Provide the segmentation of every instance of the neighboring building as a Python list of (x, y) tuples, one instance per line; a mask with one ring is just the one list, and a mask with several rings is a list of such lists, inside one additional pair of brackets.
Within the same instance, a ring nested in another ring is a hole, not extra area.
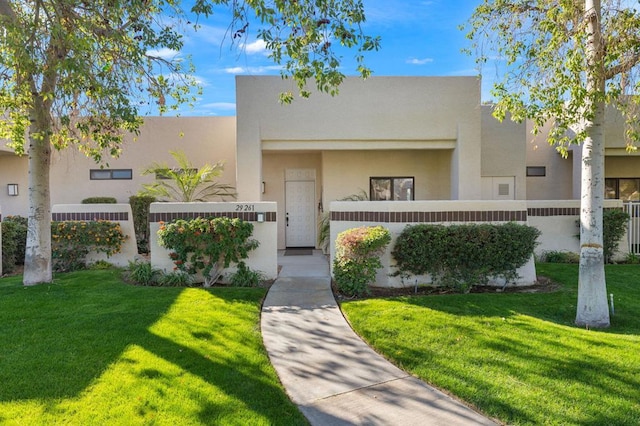
[[(278, 248), (316, 245), (318, 215), (333, 201), (363, 191), (374, 200), (562, 200), (579, 198), (580, 148), (573, 149), (566, 160), (544, 142), (544, 133), (534, 139), (528, 125), (507, 121), (500, 123), (491, 116), (491, 106), (481, 106), (479, 78), (473, 77), (373, 77), (366, 80), (346, 78), (337, 97), (315, 93), (308, 99), (296, 99), (291, 106), (278, 104), (278, 93), (296, 89), (293, 82), (276, 77), (241, 76), (237, 78), (237, 117), (149, 117), (136, 141), (129, 137), (120, 159), (109, 159), (103, 169), (71, 149), (53, 153), (51, 184), (52, 204), (77, 203), (90, 196), (113, 196), (123, 203), (140, 190), (142, 184), (154, 180), (151, 176), (140, 176), (141, 171), (153, 162), (172, 162), (169, 150), (184, 150), (195, 165), (225, 160), (225, 171), (221, 181), (236, 186), (239, 201), (277, 201), (278, 232)], [(611, 115), (606, 128), (607, 150), (606, 154), (607, 198), (637, 199), (640, 186), (640, 156), (624, 153), (624, 127), (621, 118)], [(0, 192), (2, 215), (27, 215), (27, 160), (16, 156), (4, 146), (0, 148), (0, 185), (18, 184), (18, 196), (8, 195), (8, 189)]]

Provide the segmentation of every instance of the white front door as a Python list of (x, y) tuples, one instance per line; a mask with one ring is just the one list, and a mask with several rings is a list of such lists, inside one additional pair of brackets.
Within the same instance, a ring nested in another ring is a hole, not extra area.
[(285, 181), (285, 225), (286, 247), (315, 247), (315, 236), (316, 232), (315, 213), (315, 181)]

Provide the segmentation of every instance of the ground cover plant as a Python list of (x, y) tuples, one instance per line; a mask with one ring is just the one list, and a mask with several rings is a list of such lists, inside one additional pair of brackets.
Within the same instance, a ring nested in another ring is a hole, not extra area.
[(109, 269), (58, 274), (52, 284), (23, 288), (20, 276), (0, 279), (0, 423), (9, 425), (78, 424), (270, 424), (306, 424), (304, 418), (286, 396), (263, 348), (258, 326), (261, 301), (266, 290), (262, 288), (164, 288), (127, 285), (121, 281), (121, 270)]
[(430, 383), (455, 395), (502, 422), (515, 425), (543, 424), (582, 425), (640, 425), (640, 265), (609, 265), (606, 270), (609, 293), (614, 295), (615, 311), (610, 329), (595, 331), (574, 326), (577, 286), (578, 266), (565, 264), (538, 264), (538, 272), (561, 284), (558, 291), (545, 293), (458, 294), (359, 300), (342, 302), (342, 308), (355, 330), (377, 350), (402, 368)]

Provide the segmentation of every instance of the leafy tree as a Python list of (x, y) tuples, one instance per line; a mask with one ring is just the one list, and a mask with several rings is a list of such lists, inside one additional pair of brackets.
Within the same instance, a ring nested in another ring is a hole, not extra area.
[(494, 115), (502, 120), (508, 111), (514, 121), (529, 119), (534, 123), (534, 132), (539, 132), (543, 125), (552, 123), (553, 127), (548, 136), (549, 143), (557, 145), (559, 151), (566, 156), (569, 143), (582, 144), (581, 213), (579, 285), (576, 325), (592, 327), (607, 327), (610, 323), (606, 294), (603, 245), (604, 155), (605, 105), (609, 104), (619, 109), (626, 117), (628, 151), (636, 151), (635, 142), (639, 139), (638, 90), (637, 73), (640, 69), (640, 14), (626, 1), (574, 0), (485, 0), (475, 11), (468, 24), (468, 35), (478, 53), (478, 63), (485, 63), (491, 55), (504, 60), (506, 64), (505, 78), (494, 86), (493, 94), (497, 99)]
[(204, 201), (215, 199), (235, 198), (234, 187), (217, 182), (217, 178), (223, 173), (223, 163), (219, 162), (212, 165), (208, 163), (199, 168), (195, 167), (183, 151), (169, 151), (177, 164), (176, 168), (170, 167), (166, 164), (154, 163), (143, 171), (143, 175), (154, 175), (162, 178), (151, 184), (143, 184), (144, 189), (139, 195), (154, 197), (162, 201), (174, 201), (181, 202)]
[[(178, 0), (101, 0), (83, 1), (61, 0), (0, 0), (0, 107), (5, 119), (0, 122), (0, 138), (9, 139), (15, 153), (29, 155), (29, 226), (23, 283), (29, 285), (52, 281), (49, 174), (52, 149), (62, 149), (73, 146), (97, 161), (120, 154), (124, 132), (137, 133), (141, 123), (140, 110), (155, 102), (161, 114), (193, 100), (194, 81), (190, 62), (182, 58), (166, 59), (155, 53), (165, 48), (179, 51), (182, 46), (182, 31), (188, 23)], [(192, 12), (201, 15), (212, 14), (215, 6), (230, 8), (234, 12), (230, 29), (233, 39), (246, 37), (255, 16), (261, 25), (256, 34), (265, 41), (274, 61), (283, 65), (283, 73), (297, 81), (301, 96), (308, 96), (306, 81), (313, 78), (319, 90), (335, 94), (343, 76), (340, 71), (341, 59), (332, 43), (358, 49), (359, 73), (366, 78), (370, 71), (362, 64), (362, 52), (378, 48), (378, 40), (364, 35), (359, 26), (365, 20), (361, 0), (278, 1), (195, 0)], [(283, 101), (291, 101), (293, 94), (282, 95)]]

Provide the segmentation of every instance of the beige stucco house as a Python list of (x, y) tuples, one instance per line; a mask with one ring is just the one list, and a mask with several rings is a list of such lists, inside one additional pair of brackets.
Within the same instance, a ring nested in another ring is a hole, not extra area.
[[(579, 196), (579, 146), (565, 160), (540, 137), (534, 138), (527, 123), (498, 122), (491, 115), (491, 106), (481, 104), (479, 79), (475, 77), (374, 77), (366, 80), (346, 78), (337, 97), (315, 93), (308, 99), (297, 99), (290, 105), (278, 104), (278, 93), (296, 89), (291, 81), (269, 76), (238, 76), (236, 82), (237, 117), (147, 117), (138, 138), (128, 137), (121, 158), (109, 160), (102, 168), (73, 150), (54, 153), (51, 174), (52, 204), (73, 204), (92, 196), (111, 196), (124, 203), (155, 177), (141, 175), (143, 168), (154, 162), (171, 162), (170, 150), (184, 150), (195, 165), (224, 160), (225, 164), (224, 182), (236, 186), (240, 202), (271, 201), (277, 204), (277, 248), (316, 246), (318, 217), (333, 201), (362, 191), (373, 200), (472, 200), (576, 200)], [(607, 150), (606, 169), (608, 198), (635, 198), (640, 187), (640, 156), (624, 153), (623, 122), (612, 114), (606, 129)], [(0, 143), (0, 206), (2, 215), (27, 215), (27, 159), (16, 155)]]

